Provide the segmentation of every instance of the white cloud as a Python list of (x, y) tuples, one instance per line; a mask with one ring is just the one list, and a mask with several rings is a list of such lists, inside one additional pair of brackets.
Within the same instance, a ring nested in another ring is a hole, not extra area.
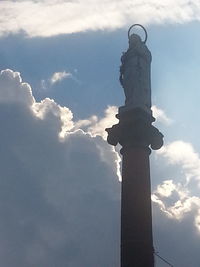
[(163, 110), (159, 108), (154, 105), (153, 104), (152, 109), (153, 115), (156, 120), (166, 125), (168, 125), (172, 124), (173, 120), (172, 122), (172, 119), (169, 118), (164, 111), (165, 110)]
[(83, 0), (85, 1), (78, 0), (74, 1), (56, 0), (30, 1), (32, 0), (16, 1), (6, 1), (4, 0), (0, 2), (1, 23), (0, 24), (0, 34), (16, 33), (23, 30), (29, 37), (42, 36), (46, 37), (59, 34), (66, 34), (91, 30), (111, 30), (129, 26), (135, 22), (139, 22), (143, 24), (156, 23), (181, 23), (198, 20), (200, 19), (200, 2), (195, 0), (190, 1), (184, 0), (176, 0), (178, 1), (166, 0), (161, 2), (158, 0), (151, 0), (147, 1), (143, 0), (122, 0)]
[(0, 158), (1, 162), (0, 189), (0, 226), (1, 230), (0, 251), (0, 265), (8, 267), (45, 266), (74, 266), (79, 267), (86, 266), (91, 267), (99, 265), (104, 266), (117, 266), (119, 261), (119, 247), (120, 185), (117, 175), (116, 153), (100, 136), (92, 137), (91, 134), (79, 129), (72, 130), (74, 125), (72, 113), (68, 108), (60, 106), (50, 99), (45, 99), (39, 103), (33, 98), (30, 86), (22, 83), (20, 75), (10, 70), (0, 72), (0, 116), (1, 126), (0, 137), (1, 141)]
[[(107, 139), (107, 133), (105, 129), (119, 122), (117, 118), (115, 117), (117, 113), (118, 110), (116, 106), (108, 106), (104, 113), (105, 113), (104, 117), (103, 118), (99, 118), (96, 116), (92, 116), (88, 119), (80, 120), (74, 123), (74, 130), (79, 129), (81, 129), (88, 133), (93, 137), (100, 136), (105, 140)], [(121, 182), (121, 172), (120, 168), (121, 158), (118, 152), (116, 152), (116, 148), (112, 146), (112, 147), (108, 148), (110, 149), (114, 152), (112, 158), (108, 158), (107, 155), (109, 154), (105, 153), (107, 145), (104, 147), (98, 146), (98, 147), (100, 151), (102, 160), (105, 161), (110, 164), (111, 168), (116, 171), (118, 177)]]
[(118, 110), (116, 106), (108, 106), (106, 110), (105, 109), (105, 114), (104, 118), (99, 119), (97, 116), (92, 116), (88, 119), (84, 120), (80, 120), (75, 123), (75, 129), (79, 128), (87, 130), (92, 136), (97, 136), (97, 135), (101, 136), (105, 141), (107, 137), (107, 131), (106, 133), (105, 129), (112, 126), (113, 125), (118, 123), (120, 121), (115, 117), (118, 112)]
[(18, 103), (22, 103), (26, 105), (32, 105), (35, 100), (34, 100), (30, 86), (26, 83), (22, 83), (22, 81), (19, 72), (13, 72), (12, 70), (6, 69), (8, 70), (2, 70), (0, 73), (1, 84), (0, 97), (0, 103), (6, 103), (11, 102)]
[(51, 84), (56, 84), (54, 83), (60, 82), (64, 79), (71, 77), (72, 75), (71, 73), (64, 71), (62, 72), (55, 72), (50, 79)]
[(161, 210), (171, 218), (178, 220), (183, 220), (187, 214), (191, 214), (191, 217), (193, 217), (193, 223), (200, 232), (199, 222), (200, 206), (200, 198), (195, 189), (199, 187), (200, 181), (200, 158), (198, 154), (194, 150), (191, 144), (181, 141), (175, 141), (165, 146), (156, 153), (158, 154), (166, 159), (169, 166), (176, 166), (179, 170), (179, 178), (176, 177), (176, 182), (171, 179), (163, 181), (162, 183), (158, 185), (152, 195), (152, 201), (158, 204)]
[[(200, 208), (197, 215), (195, 218), (195, 225), (199, 231), (200, 233)], [(199, 199), (199, 201), (200, 201), (200, 200)]]
[[(1, 163), (0, 174), (0, 227), (1, 231), (0, 248), (0, 266), (13, 267), (41, 266), (48, 267), (55, 266), (86, 267), (101, 266), (119, 266), (120, 244), (120, 187), (117, 174), (119, 161), (118, 156), (112, 147), (106, 144), (103, 130), (110, 123), (116, 123), (115, 119), (116, 107), (109, 107), (101, 120), (96, 116), (74, 123), (72, 112), (66, 107), (62, 107), (49, 98), (45, 99), (39, 103), (35, 101), (29, 85), (23, 85), (19, 74), (7, 69), (0, 76), (0, 117), (1, 125), (0, 138), (1, 142), (0, 157)], [(194, 230), (194, 225), (199, 230), (199, 198), (189, 190), (185, 181), (175, 182), (169, 179), (156, 187), (153, 197), (158, 203), (157, 216), (155, 220), (156, 224), (154, 231), (157, 235), (154, 242), (159, 245), (159, 251), (165, 251), (174, 256), (173, 262), (175, 266), (188, 266), (199, 267), (199, 237)], [(178, 156), (179, 160), (175, 161), (174, 153), (170, 154), (170, 147), (166, 146), (160, 157), (174, 159), (169, 163), (182, 165), (181, 156)], [(182, 152), (195, 153), (191, 148), (183, 145)], [(189, 248), (189, 254), (181, 253)], [(186, 220), (188, 214), (191, 220)], [(58, 137), (62, 131), (62, 138)], [(162, 215), (168, 213), (168, 217)], [(166, 212), (161, 213), (160, 209)], [(61, 130), (64, 125), (65, 130)]]
[(171, 196), (172, 192), (176, 189), (176, 186), (174, 185), (172, 180), (167, 180), (162, 183), (164, 184), (158, 185), (157, 189), (157, 193), (162, 196), (164, 197), (168, 197)]
[(72, 120), (73, 119), (73, 115), (71, 111), (67, 108), (66, 107), (62, 107), (56, 103), (55, 104), (54, 100), (47, 98), (46, 98), (40, 102), (34, 102), (31, 108), (36, 116), (41, 119), (47, 119), (47, 117), (52, 117), (52, 115), (56, 117), (56, 120), (60, 120), (61, 124), (59, 135), (60, 138), (64, 138), (67, 132), (71, 130), (74, 126), (74, 124)]
[(198, 153), (194, 151), (192, 144), (181, 141), (175, 141), (163, 147), (158, 151), (156, 152), (160, 155), (161, 155), (167, 159), (169, 163), (174, 165), (176, 164), (180, 166), (181, 166), (184, 171), (187, 182), (190, 182), (191, 179), (194, 179), (200, 182), (200, 158)]
[[(195, 196), (191, 196), (191, 194), (184, 188), (182, 188), (180, 184), (168, 183), (170, 181), (164, 181), (163, 184), (159, 185), (152, 195), (152, 201), (158, 204), (163, 212), (168, 216), (173, 219), (179, 220), (183, 220), (185, 216), (189, 213), (194, 213), (194, 225), (197, 226), (196, 221), (199, 220), (200, 206), (200, 197)], [(178, 200), (173, 199), (171, 196), (172, 193), (177, 193), (178, 197)], [(168, 204), (169, 199), (172, 203)], [(200, 228), (198, 225), (197, 229), (200, 230)], [(164, 191), (163, 189), (164, 187), (165, 189)], [(162, 191), (161, 190), (162, 187)]]

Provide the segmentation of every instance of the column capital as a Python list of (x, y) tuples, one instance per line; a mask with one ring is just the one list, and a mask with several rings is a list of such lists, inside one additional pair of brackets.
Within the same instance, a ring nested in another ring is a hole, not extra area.
[(109, 144), (115, 146), (119, 143), (122, 147), (122, 154), (126, 150), (133, 147), (139, 147), (148, 149), (150, 145), (150, 147), (154, 150), (160, 149), (163, 144), (163, 134), (155, 127), (151, 124), (156, 120), (153, 116), (140, 108), (135, 108), (118, 114), (115, 116), (119, 119), (119, 123), (114, 125), (110, 128), (107, 128), (108, 135), (107, 140)]

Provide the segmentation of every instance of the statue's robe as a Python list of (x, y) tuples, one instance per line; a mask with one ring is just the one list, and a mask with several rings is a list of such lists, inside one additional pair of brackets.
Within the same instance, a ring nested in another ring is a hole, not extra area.
[(150, 113), (151, 105), (151, 82), (150, 78), (151, 74), (151, 58), (152, 60), (151, 54), (147, 47), (141, 40), (137, 35), (136, 43), (132, 42), (129, 46), (129, 48), (126, 53), (124, 53), (121, 59), (122, 63), (120, 70), (121, 74), (120, 81), (124, 89), (125, 97), (126, 95), (125, 106), (128, 108), (141, 108), (146, 111)]

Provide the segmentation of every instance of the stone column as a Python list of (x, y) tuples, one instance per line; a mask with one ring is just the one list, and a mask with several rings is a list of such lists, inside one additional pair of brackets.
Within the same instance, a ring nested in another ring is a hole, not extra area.
[(139, 108), (134, 108), (134, 109), (119, 113), (116, 117), (119, 119), (119, 123), (105, 130), (108, 132), (108, 143), (115, 146), (119, 143), (122, 147), (121, 151), (122, 157), (122, 179), (121, 202), (121, 267), (154, 267), (154, 254), (152, 232), (151, 194), (150, 176), (149, 155), (151, 150), (149, 146), (153, 149), (159, 149), (163, 144), (163, 135), (151, 124), (155, 120), (150, 114)]

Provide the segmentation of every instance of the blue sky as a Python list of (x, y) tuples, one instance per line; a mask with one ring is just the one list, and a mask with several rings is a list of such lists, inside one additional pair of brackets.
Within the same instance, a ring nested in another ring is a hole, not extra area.
[[(152, 54), (152, 98), (154, 115), (157, 119), (156, 125), (166, 138), (164, 148), (151, 154), (151, 170), (155, 250), (177, 267), (198, 267), (200, 263), (199, 253), (200, 231), (200, 148), (199, 135), (200, 127), (198, 122), (200, 91), (200, 55), (199, 50), (200, 38), (199, 33), (200, 1), (168, 0), (161, 2), (155, 0), (143, 1), (94, 0), (74, 1), (54, 0), (44, 1), (0, 1), (0, 70), (0, 108), (2, 145), (0, 150), (1, 164), (0, 194), (1, 204), (0, 211), (2, 219), (0, 223), (1, 247), (0, 265), (7, 267), (18, 266), (67, 266), (72, 267), (119, 266), (119, 220), (120, 192), (119, 171), (120, 165), (119, 148), (114, 149), (106, 143), (105, 128), (117, 123), (115, 116), (118, 107), (124, 104), (124, 94), (118, 80), (121, 53), (128, 47), (127, 30), (134, 23), (142, 23), (148, 31), (147, 44)], [(157, 259), (156, 267), (167, 266)]]

